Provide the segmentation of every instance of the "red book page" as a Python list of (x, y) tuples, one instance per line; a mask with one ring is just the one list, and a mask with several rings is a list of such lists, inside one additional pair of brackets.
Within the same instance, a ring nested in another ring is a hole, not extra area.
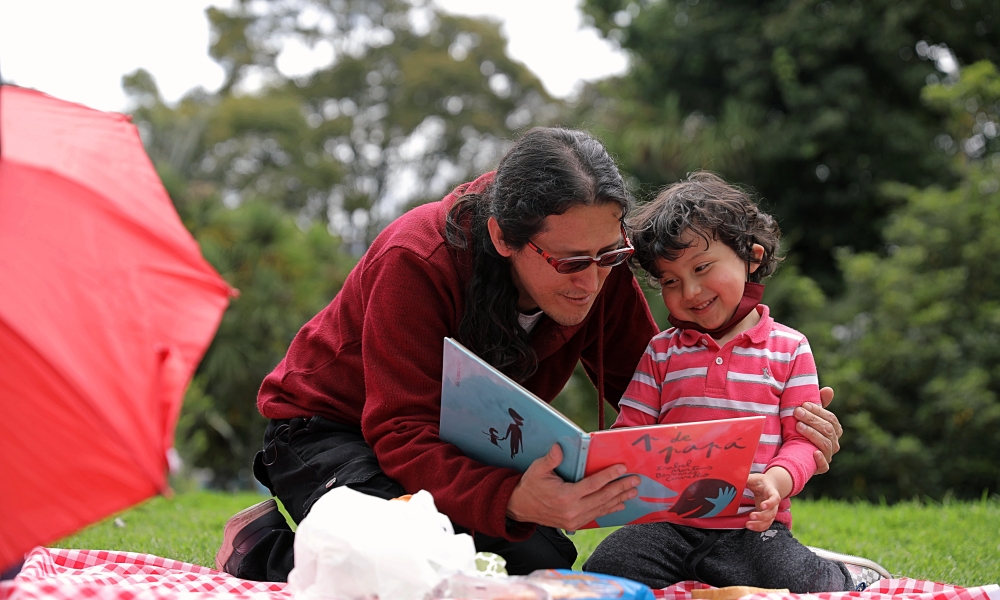
[(606, 515), (589, 524), (587, 528), (664, 521), (684, 524), (686, 519), (733, 516), (737, 512), (764, 424), (764, 416), (722, 420), (668, 424), (601, 431), (592, 434), (585, 469), (585, 477), (614, 464), (626, 464), (628, 474), (640, 476), (639, 496), (626, 502), (625, 510)]

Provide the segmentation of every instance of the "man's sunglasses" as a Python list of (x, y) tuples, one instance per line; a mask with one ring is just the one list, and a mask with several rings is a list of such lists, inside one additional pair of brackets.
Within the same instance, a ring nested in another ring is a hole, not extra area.
[(539, 254), (560, 274), (570, 274), (586, 270), (593, 262), (603, 268), (610, 268), (623, 263), (633, 254), (634, 250), (622, 224), (621, 232), (625, 243), (625, 247), (603, 253), (595, 257), (585, 256), (570, 257), (558, 259), (553, 257), (529, 240), (526, 245)]

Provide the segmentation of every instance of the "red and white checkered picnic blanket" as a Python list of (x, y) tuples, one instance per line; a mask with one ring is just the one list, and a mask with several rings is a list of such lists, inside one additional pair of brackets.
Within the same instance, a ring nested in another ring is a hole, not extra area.
[[(0, 582), (0, 600), (199, 600), (291, 600), (292, 596), (285, 583), (262, 583), (242, 580), (208, 568), (146, 554), (91, 550), (70, 550), (37, 548), (29, 554), (21, 571), (13, 580)], [(890, 598), (910, 600), (1000, 600), (1000, 586), (994, 585), (971, 588), (964, 588), (925, 581), (904, 578), (881, 581), (865, 592), (804, 594), (757, 594), (747, 600), (886, 600)], [(693, 582), (684, 582), (655, 592), (657, 598), (663, 600), (689, 600), (691, 590), (709, 586)]]
[[(907, 578), (881, 580), (863, 592), (833, 592), (806, 594), (787, 594), (779, 593), (747, 595), (740, 600), (886, 600), (892, 599), (917, 600), (1000, 600), (1000, 586), (992, 585), (970, 588), (966, 588), (927, 581)], [(661, 590), (653, 590), (657, 599), (668, 600), (691, 600), (690, 590), (711, 587), (702, 583), (686, 581)]]
[(176, 600), (182, 596), (185, 600), (291, 600), (292, 596), (285, 583), (265, 583), (243, 580), (215, 570), (153, 555), (112, 551), (48, 549), (39, 547), (34, 549), (27, 557), (19, 574), (12, 580), (0, 582), (0, 600)]

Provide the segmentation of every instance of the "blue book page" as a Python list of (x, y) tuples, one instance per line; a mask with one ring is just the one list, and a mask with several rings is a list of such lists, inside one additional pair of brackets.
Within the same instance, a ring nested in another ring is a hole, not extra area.
[(561, 446), (564, 457), (556, 471), (565, 481), (577, 481), (582, 478), (586, 445), (590, 437), (566, 417), (452, 339), (445, 337), (442, 385), (440, 428), (440, 439), (460, 448), (467, 456), (487, 465), (510, 468), (524, 472), (533, 461), (545, 455), (555, 442)]

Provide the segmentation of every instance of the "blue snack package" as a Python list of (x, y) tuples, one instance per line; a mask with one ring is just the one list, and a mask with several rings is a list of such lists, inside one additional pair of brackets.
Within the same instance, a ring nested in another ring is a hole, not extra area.
[(625, 578), (595, 573), (563, 569), (536, 570), (526, 577), (525, 581), (547, 590), (553, 599), (568, 598), (594, 600), (654, 600), (653, 592), (648, 586)]

